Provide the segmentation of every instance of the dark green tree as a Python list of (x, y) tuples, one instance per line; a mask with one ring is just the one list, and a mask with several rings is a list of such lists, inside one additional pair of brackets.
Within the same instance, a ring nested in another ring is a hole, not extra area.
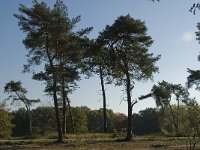
[(84, 133), (88, 132), (87, 123), (87, 116), (85, 112), (80, 108), (82, 107), (75, 107), (74, 109), (73, 107), (74, 122), (74, 127), (75, 133)]
[(147, 35), (147, 29), (145, 25), (141, 20), (135, 20), (129, 15), (125, 16), (120, 16), (111, 26), (107, 25), (105, 29), (100, 34), (97, 40), (100, 45), (107, 50), (107, 59), (108, 61), (107, 66), (109, 67), (112, 77), (117, 80), (117, 84), (124, 84), (126, 88), (128, 108), (128, 116), (127, 135), (126, 139), (131, 141), (132, 137), (132, 108), (136, 101), (132, 101), (131, 92), (134, 87), (134, 81), (146, 80), (152, 78), (152, 74), (158, 71), (158, 67), (154, 65), (158, 59), (159, 60), (160, 56), (154, 57), (152, 53), (148, 53), (148, 49), (153, 42), (150, 36)]
[[(80, 49), (86, 38), (86, 34), (91, 30), (91, 28), (83, 29), (77, 32), (73, 32), (76, 22), (80, 21), (80, 17), (78, 17), (71, 19), (68, 18), (67, 11), (66, 7), (61, 0), (57, 0), (53, 8), (48, 7), (46, 3), (42, 2), (33, 1), (33, 8), (28, 8), (21, 4), (19, 8), (20, 14), (15, 14), (15, 17), (19, 20), (18, 24), (21, 28), (27, 35), (23, 42), (26, 47), (28, 51), (27, 60), (28, 58), (28, 64), (23, 67), (26, 72), (30, 71), (30, 67), (33, 65), (41, 65), (45, 64), (44, 70), (39, 74), (38, 80), (42, 80), (46, 81), (47, 85), (46, 91), (52, 95), (54, 101), (56, 120), (57, 123), (58, 141), (63, 143), (62, 127), (59, 114), (59, 98), (58, 96), (59, 86), (62, 80), (66, 81), (60, 78), (65, 73), (60, 69), (65, 67), (68, 69), (77, 69), (77, 61), (79, 62), (81, 59), (81, 53)], [(63, 110), (64, 114), (67, 111)], [(65, 105), (65, 102), (62, 104)]]
[(53, 11), (43, 2), (40, 3), (36, 1), (33, 2), (33, 7), (29, 8), (21, 4), (19, 8), (20, 14), (15, 14), (15, 17), (19, 20), (18, 24), (21, 28), (27, 35), (23, 42), (28, 51), (28, 55), (27, 56), (28, 60), (28, 64), (24, 67), (25, 71), (29, 71), (31, 65), (39, 65), (44, 62), (45, 63), (49, 66), (51, 74), (51, 84), (53, 91), (52, 95), (53, 95), (54, 102), (55, 108), (56, 118), (58, 134), (58, 141), (60, 142), (64, 141), (63, 140), (61, 125), (59, 115), (58, 103), (57, 92), (57, 81), (55, 65), (55, 59), (57, 55), (57, 52), (55, 48), (57, 40), (55, 38), (53, 34), (59, 27), (55, 30), (55, 28), (57, 20), (55, 16), (60, 18), (62, 16), (56, 16), (56, 13)]
[(37, 108), (32, 110), (33, 125), (33, 129), (35, 134), (47, 135), (49, 133), (55, 132), (56, 130), (56, 125), (55, 112), (53, 107), (46, 107), (42, 106), (44, 107), (37, 107)]
[(88, 127), (89, 132), (94, 133), (99, 133), (103, 132), (103, 116), (102, 111), (97, 110), (93, 110), (87, 113)]
[[(84, 111), (86, 113), (87, 117), (87, 124), (88, 132), (93, 133), (102, 133), (103, 131), (103, 110), (102, 108), (98, 110), (91, 110), (87, 108), (86, 109), (82, 107), (81, 106), (82, 111)], [(111, 109), (107, 109), (107, 132), (112, 134), (115, 129), (118, 132), (120, 132), (126, 128), (127, 124), (127, 116), (125, 114), (119, 113), (114, 113)]]
[(26, 89), (22, 87), (22, 85), (21, 81), (11, 81), (7, 83), (6, 84), (4, 88), (4, 92), (10, 95), (9, 96), (6, 100), (10, 100), (11, 99), (13, 104), (14, 103), (17, 101), (18, 101), (22, 102), (25, 105), (26, 111), (28, 117), (29, 129), (29, 135), (33, 134), (32, 133), (32, 120), (31, 109), (30, 107), (35, 103), (40, 102), (40, 100), (38, 99), (34, 100), (36, 99), (29, 99), (26, 97), (27, 91)]
[(23, 108), (21, 108), (12, 112), (12, 123), (14, 126), (12, 130), (12, 136), (16, 137), (21, 136), (27, 136), (29, 133), (28, 122), (28, 118), (26, 110)]
[(141, 111), (137, 114), (133, 114), (134, 123), (133, 128), (133, 130), (134, 134), (139, 135), (148, 135), (158, 133), (160, 133), (160, 124), (159, 115), (159, 111), (153, 108), (148, 108), (146, 109)]

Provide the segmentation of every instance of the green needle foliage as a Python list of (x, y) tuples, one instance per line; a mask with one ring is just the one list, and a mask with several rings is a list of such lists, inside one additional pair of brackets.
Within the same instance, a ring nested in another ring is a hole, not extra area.
[(125, 85), (126, 89), (128, 106), (128, 117), (127, 136), (126, 140), (132, 140), (132, 108), (135, 103), (131, 98), (131, 92), (134, 87), (134, 81), (138, 81), (143, 80), (152, 79), (154, 73), (158, 71), (158, 67), (154, 64), (159, 60), (160, 56), (153, 57), (153, 53), (148, 53), (148, 49), (153, 42), (150, 36), (147, 35), (147, 29), (145, 25), (141, 20), (135, 20), (129, 15), (126, 16), (122, 16), (118, 17), (116, 21), (111, 26), (107, 25), (105, 29), (101, 32), (97, 40), (97, 42), (101, 45), (102, 49), (105, 49), (105, 58), (107, 67), (110, 71), (110, 76), (116, 81), (117, 85), (121, 85), (121, 84)]
[(34, 0), (32, 8), (28, 8), (24, 5), (20, 5), (19, 9), (20, 13), (13, 15), (19, 20), (18, 24), (23, 32), (27, 34), (23, 42), (28, 52), (27, 56), (27, 60), (28, 64), (24, 66), (24, 71), (29, 72), (31, 66), (36, 65), (40, 65), (44, 66), (44, 70), (43, 70), (33, 77), (41, 81), (45, 81), (47, 86), (46, 91), (52, 95), (54, 101), (55, 109), (55, 113), (57, 125), (58, 138), (58, 142), (63, 142), (63, 139), (61, 123), (59, 115), (59, 96), (58, 98), (59, 85), (64, 87), (62, 92), (64, 105), (66, 103), (64, 99), (66, 88), (69, 88), (69, 82), (73, 83), (78, 79), (79, 69), (84, 66), (82, 63), (82, 55), (87, 44), (86, 44), (88, 40), (86, 36), (91, 30), (91, 28), (82, 29), (76, 32), (73, 32), (76, 23), (80, 21), (80, 16), (69, 20), (67, 9), (62, 0), (57, 0), (52, 8), (48, 7), (45, 2), (41, 2), (41, 3), (36, 0)]
[(190, 74), (187, 78), (188, 82), (187, 83), (188, 88), (190, 88), (194, 85), (196, 85), (196, 89), (199, 90), (200, 90), (200, 70), (192, 70), (188, 69), (188, 73)]
[[(190, 88), (194, 85), (196, 85), (196, 89), (199, 90), (200, 90), (200, 70), (192, 70), (188, 68), (187, 70), (190, 75), (187, 77), (187, 84), (188, 88)], [(198, 23), (197, 26), (198, 31), (196, 33), (197, 38), (196, 38), (199, 42), (200, 44), (200, 23)], [(200, 54), (198, 57), (198, 61), (200, 61)]]

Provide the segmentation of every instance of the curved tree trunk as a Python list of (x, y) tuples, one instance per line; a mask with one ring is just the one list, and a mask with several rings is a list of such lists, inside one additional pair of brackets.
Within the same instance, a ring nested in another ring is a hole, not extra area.
[(104, 127), (104, 133), (107, 133), (107, 120), (106, 105), (106, 97), (104, 85), (104, 81), (103, 76), (102, 67), (103, 66), (99, 65), (100, 76), (101, 84), (102, 91), (103, 101), (103, 113)]

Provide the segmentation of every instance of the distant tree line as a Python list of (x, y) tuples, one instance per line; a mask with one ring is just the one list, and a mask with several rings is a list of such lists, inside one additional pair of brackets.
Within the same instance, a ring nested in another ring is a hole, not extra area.
[[(199, 136), (200, 111), (200, 107), (195, 103), (193, 102), (188, 105), (180, 105), (179, 107), (176, 105), (172, 105), (172, 110), (177, 117), (178, 114), (179, 118), (176, 123), (179, 124), (178, 133), (176, 128), (173, 123), (173, 117), (171, 114), (171, 110), (166, 108), (165, 111), (165, 116), (162, 115), (163, 111), (161, 108), (148, 108), (137, 113), (134, 113), (133, 116), (134, 123), (132, 129), (134, 136), (143, 135), (154, 135), (177, 136), (186, 136), (186, 137)], [(96, 110), (92, 110), (85, 106), (83, 107), (72, 107), (74, 120), (74, 131), (72, 131), (71, 123), (68, 121), (66, 123), (66, 133), (70, 134), (74, 133), (78, 134), (91, 133), (104, 133), (103, 120), (103, 109)], [(0, 110), (0, 138), (8, 138), (12, 136), (14, 137), (29, 136), (29, 121), (28, 116), (25, 109), (21, 108), (15, 111), (11, 112), (6, 111), (3, 107)], [(35, 109), (31, 110), (32, 118), (33, 136), (45, 136), (54, 135), (56, 132), (56, 124), (55, 111), (53, 107), (38, 107)], [(124, 135), (126, 131), (127, 116), (121, 113), (114, 113), (111, 109), (107, 110), (108, 124), (108, 133), (122, 134)], [(70, 116), (67, 116), (67, 120), (70, 120)]]
[[(104, 132), (103, 123), (103, 109), (96, 110), (92, 110), (87, 107), (83, 106), (85, 107), (72, 107), (73, 112), (74, 124), (74, 131), (72, 131), (71, 123), (68, 121), (66, 123), (66, 131), (69, 135), (75, 132), (76, 134), (83, 133), (102, 133)], [(29, 134), (29, 121), (27, 113), (25, 109), (21, 108), (15, 111), (11, 112), (9, 112), (2, 108), (0, 112), (0, 122), (1, 126), (0, 130), (1, 134), (1, 138), (5, 138), (11, 136), (28, 136)], [(56, 133), (56, 124), (55, 111), (53, 107), (38, 107), (35, 109), (31, 110), (32, 120), (32, 125), (33, 135), (37, 135), (44, 136), (49, 134)], [(113, 133), (115, 131), (120, 132), (126, 128), (127, 116), (121, 113), (114, 113), (111, 109), (107, 110), (108, 121), (108, 131), (109, 133)], [(70, 116), (67, 115), (67, 120), (71, 120), (70, 119)], [(6, 129), (8, 130), (3, 130)]]

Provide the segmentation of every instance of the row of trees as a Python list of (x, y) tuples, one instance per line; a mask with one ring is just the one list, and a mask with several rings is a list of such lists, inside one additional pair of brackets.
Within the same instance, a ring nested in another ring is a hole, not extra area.
[[(66, 7), (61, 0), (57, 0), (55, 3), (53, 8), (48, 7), (46, 3), (34, 1), (33, 6), (29, 8), (21, 4), (19, 8), (20, 13), (15, 15), (19, 22), (20, 29), (27, 34), (27, 35), (23, 42), (28, 52), (27, 57), (28, 64), (24, 65), (24, 72), (30, 72), (31, 65), (39, 65), (44, 67), (42, 71), (35, 70), (33, 74), (33, 79), (46, 82), (46, 87), (44, 91), (52, 97), (54, 101), (56, 121), (57, 123), (58, 141), (63, 142), (63, 136), (66, 132), (66, 114), (67, 105), (70, 110), (70, 102), (68, 96), (68, 94), (74, 90), (81, 74), (85, 74), (90, 76), (97, 73), (100, 77), (101, 81), (103, 96), (104, 128), (104, 132), (107, 132), (106, 97), (104, 86), (104, 79), (116, 85), (124, 85), (127, 93), (128, 113), (127, 135), (126, 140), (132, 140), (132, 110), (133, 106), (136, 102), (132, 100), (131, 92), (134, 87), (134, 82), (137, 80), (147, 80), (152, 78), (153, 73), (158, 72), (158, 67), (154, 64), (159, 60), (160, 56), (154, 57), (152, 53), (148, 53), (148, 49), (154, 41), (147, 34), (147, 29), (144, 23), (140, 20), (133, 19), (130, 15), (118, 17), (116, 21), (111, 26), (107, 25), (103, 31), (99, 35), (97, 39), (89, 39), (86, 35), (93, 29), (91, 28), (80, 29), (76, 33), (74, 28), (76, 23), (80, 21), (80, 16), (70, 19)], [(62, 104), (62, 120), (61, 122), (59, 108)], [(70, 119), (72, 123), (73, 121), (72, 113)]]
[[(71, 123), (67, 122), (66, 128), (66, 132), (70, 134), (75, 131), (76, 135), (78, 133), (104, 133), (103, 120), (103, 109), (96, 110), (92, 110), (87, 107), (73, 107), (73, 116), (75, 121), (74, 126), (74, 131), (72, 131)], [(1, 126), (0, 131), (0, 138), (8, 138), (11, 136), (28, 136), (30, 131), (29, 130), (29, 121), (26, 109), (22, 108), (12, 112), (5, 110), (5, 107), (2, 107), (0, 113), (0, 122)], [(31, 109), (32, 119), (33, 136), (46, 136), (53, 135), (56, 131), (56, 124), (55, 111), (53, 107), (38, 107), (35, 109)], [(137, 114), (133, 114), (134, 123), (133, 130), (134, 134), (138, 135), (151, 134), (155, 133), (160, 134), (160, 130), (159, 115), (158, 110), (152, 108), (148, 108), (147, 110), (141, 111)], [(119, 113), (115, 113), (111, 110), (107, 110), (108, 133), (113, 133), (114, 135), (118, 134), (125, 133), (127, 124), (127, 116), (123, 114)], [(68, 114), (67, 116), (67, 120), (71, 120)], [(62, 116), (62, 114), (59, 115)]]
[[(67, 121), (66, 124), (66, 131), (68, 134), (77, 133), (75, 134), (84, 133), (103, 133), (103, 109), (96, 110), (92, 110), (87, 107), (72, 107), (74, 122), (73, 127), (74, 131), (73, 131), (71, 126), (71, 122)], [(17, 136), (29, 136), (30, 132), (29, 125), (29, 118), (26, 109), (22, 108), (21, 108), (15, 111), (11, 112), (6, 111), (3, 107), (0, 110), (0, 122), (1, 126), (0, 131), (0, 138), (6, 138), (12, 135), (12, 136), (16, 137)], [(37, 107), (36, 109), (32, 109), (31, 111), (32, 117), (32, 135), (35, 136), (44, 136), (53, 135), (56, 131), (57, 128), (56, 125), (55, 111), (53, 107)], [(123, 114), (119, 113), (115, 113), (111, 110), (107, 110), (108, 133), (112, 133), (115, 131), (120, 132), (126, 128), (127, 116)], [(70, 121), (70, 118), (69, 113), (66, 118)], [(59, 115), (62, 116), (62, 113)]]
[[(173, 104), (170, 108), (165, 105), (165, 113), (163, 116), (163, 110), (160, 108), (148, 108), (139, 112), (140, 113), (134, 113), (133, 116), (134, 124), (132, 128), (134, 135), (150, 135), (155, 134), (171, 136), (181, 136), (194, 137), (199, 135), (200, 111), (200, 107), (194, 101), (187, 105), (181, 105)], [(66, 129), (67, 134), (75, 133), (103, 133), (103, 109), (96, 110), (92, 110), (87, 107), (73, 107), (74, 127), (74, 131), (72, 130), (71, 123), (67, 121)], [(28, 116), (25, 109), (21, 108), (11, 113), (7, 111), (2, 106), (0, 113), (0, 121), (1, 127), (0, 129), (1, 133), (0, 138), (6, 138), (10, 136), (25, 136), (29, 135), (29, 121)], [(31, 110), (32, 118), (33, 136), (46, 136), (53, 135), (56, 131), (56, 123), (55, 112), (53, 107), (38, 107), (35, 109)], [(126, 128), (127, 116), (123, 114), (119, 113), (115, 113), (111, 110), (107, 110), (108, 122), (108, 132), (115, 134), (125, 134)], [(70, 120), (70, 116), (67, 114), (67, 120)], [(175, 126), (174, 121), (178, 124), (178, 131), (176, 124)], [(178, 118), (175, 121), (174, 117)], [(62, 114), (59, 115), (62, 116)]]

